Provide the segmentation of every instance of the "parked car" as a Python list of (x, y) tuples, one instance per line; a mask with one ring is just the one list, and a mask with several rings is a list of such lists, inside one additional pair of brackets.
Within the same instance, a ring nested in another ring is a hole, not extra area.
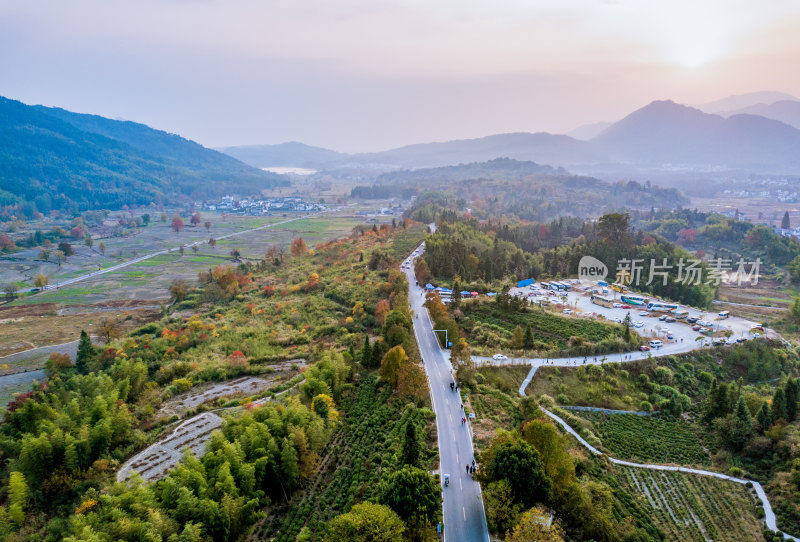
[(502, 354), (496, 354), (493, 356), (493, 360), (499, 361), (503, 361), (508, 359), (507, 356), (506, 356)]
[(643, 352), (646, 352), (650, 351), (650, 347), (646, 345), (643, 345), (639, 347), (639, 350)]
[(622, 304), (620, 303), (613, 303), (613, 308), (622, 308)]
[(633, 324), (633, 326), (636, 328), (642, 328), (644, 324), (643, 322), (639, 321), (638, 321)]
[(659, 348), (663, 346), (663, 342), (660, 340), (655, 339), (649, 341), (649, 346), (652, 348)]
[(670, 316), (666, 317), (664, 321), (668, 323), (671, 323), (676, 321), (677, 320), (673, 317)]
[(647, 317), (651, 314), (647, 311), (641, 311), (640, 313), (639, 311), (639, 316)]
[(698, 318), (696, 317), (689, 317), (688, 319), (687, 317), (687, 322), (693, 324), (698, 322)]
[(692, 325), (692, 330), (695, 331), (700, 331), (702, 328), (702, 326), (698, 325), (694, 325), (693, 327)]
[(621, 307), (621, 308), (626, 309), (631, 309), (631, 306), (626, 304), (623, 304)]
[(573, 310), (571, 309), (563, 309), (563, 314), (565, 314), (569, 315), (573, 314)]
[(667, 317), (666, 315), (662, 315), (657, 319), (660, 321), (664, 321), (668, 318)]

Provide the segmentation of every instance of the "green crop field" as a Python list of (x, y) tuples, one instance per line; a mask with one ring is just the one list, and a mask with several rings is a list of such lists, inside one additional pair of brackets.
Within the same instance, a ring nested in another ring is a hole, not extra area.
[(581, 412), (580, 416), (592, 422), (595, 434), (599, 437), (605, 450), (616, 458), (635, 461), (659, 463), (673, 463), (685, 466), (708, 465), (710, 461), (708, 454), (703, 448), (690, 423), (684, 420), (664, 415), (644, 416), (632, 414), (612, 414)]
[(648, 517), (664, 534), (666, 540), (696, 541), (723, 540), (732, 542), (762, 540), (762, 512), (751, 490), (740, 484), (706, 476), (623, 467), (616, 467), (619, 471), (618, 479), (620, 489), (635, 499)]

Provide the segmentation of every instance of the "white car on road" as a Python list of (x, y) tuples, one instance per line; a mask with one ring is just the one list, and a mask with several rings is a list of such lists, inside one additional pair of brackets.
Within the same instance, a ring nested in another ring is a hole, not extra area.
[(508, 359), (507, 356), (506, 356), (502, 354), (496, 354), (493, 356), (493, 360), (498, 361), (503, 361)]

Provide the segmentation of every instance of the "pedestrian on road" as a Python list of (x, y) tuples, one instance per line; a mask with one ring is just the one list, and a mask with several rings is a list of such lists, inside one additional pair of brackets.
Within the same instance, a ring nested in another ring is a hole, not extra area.
[(469, 474), (470, 467), (468, 466), (470, 465), (466, 465), (466, 473)]
[(463, 402), (461, 405), (461, 409), (463, 410)]
[(473, 459), (471, 465), (472, 463), (473, 468), (475, 465), (475, 460)]

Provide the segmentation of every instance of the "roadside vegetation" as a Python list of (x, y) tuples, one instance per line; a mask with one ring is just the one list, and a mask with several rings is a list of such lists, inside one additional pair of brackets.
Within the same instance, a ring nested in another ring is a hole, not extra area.
[(454, 312), (459, 325), (472, 345), (480, 345), (478, 351), (488, 354), (501, 347), (504, 351), (522, 354), (533, 357), (556, 357), (582, 355), (594, 355), (635, 350), (643, 341), (640, 335), (634, 331), (630, 325), (607, 323), (588, 318), (564, 317), (544, 308), (530, 306), (523, 299), (501, 294), (493, 300), (463, 300)]
[[(309, 247), (298, 237), (287, 254), (275, 249), (263, 259), (202, 272), (197, 287), (175, 283), (171, 289), (177, 304), (166, 316), (98, 348), (83, 333), (75, 361), (55, 353), (47, 363), (48, 379), (30, 391), (16, 396), (0, 426), (0, 452), (4, 460), (0, 493), (3, 536), (10, 540), (156, 539), (181, 541), (231, 539), (249, 533), (253, 525), (284, 540), (344, 540), (365, 528), (358, 520), (367, 508), (399, 540), (423, 538), (431, 534), (441, 512), (439, 487), (428, 473), (437, 460), (426, 383), (411, 334), (406, 281), (391, 255), (396, 238), (409, 245), (421, 241), (421, 227), (407, 223), (355, 232), (348, 238)], [(219, 431), (212, 432), (201, 457), (188, 456), (156, 483), (146, 484), (135, 474), (129, 482), (115, 483), (116, 470), (125, 459), (155, 441), (178, 421), (211, 406), (237, 408), (217, 411), (224, 419)], [(300, 357), (310, 364), (302, 374), (253, 397), (225, 397), (169, 417), (159, 416), (159, 406), (201, 384), (250, 375), (271, 374), (277, 366)], [(360, 502), (375, 498), (380, 513)], [(410, 502), (427, 504), (421, 509), (410, 507)], [(289, 509), (308, 512), (290, 516)]]

